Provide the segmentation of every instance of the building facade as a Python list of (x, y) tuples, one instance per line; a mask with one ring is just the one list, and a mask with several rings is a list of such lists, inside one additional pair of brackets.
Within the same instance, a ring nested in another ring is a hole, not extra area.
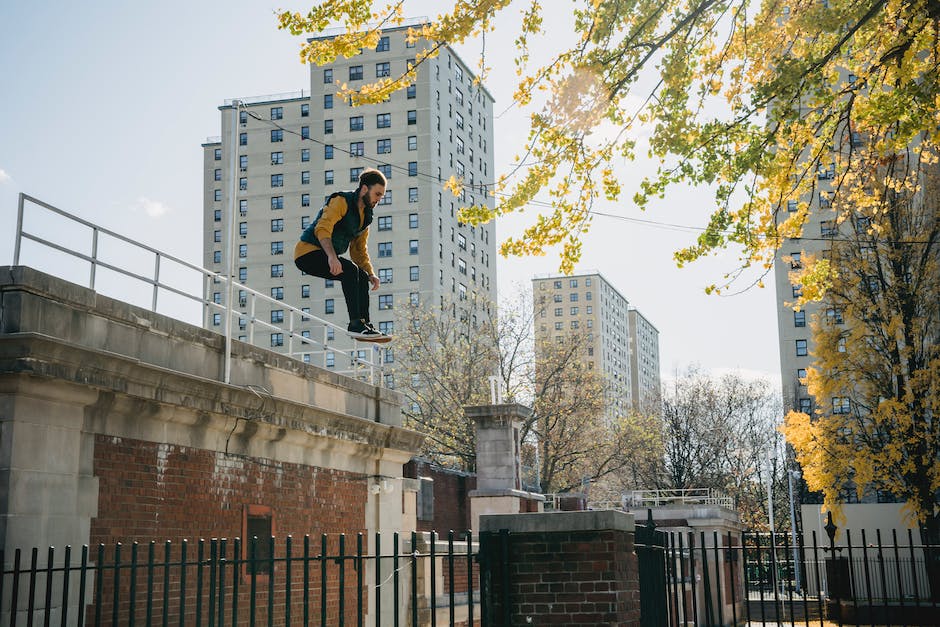
[[(337, 95), (340, 84), (355, 85), (402, 74), (426, 42), (406, 42), (407, 25), (384, 30), (378, 46), (350, 59), (340, 58), (327, 66), (311, 66), (310, 92), (232, 101), (220, 107), (222, 135), (203, 144), (205, 178), (204, 267), (225, 273), (229, 208), (237, 212), (231, 248), (236, 279), (253, 289), (283, 301), (344, 328), (348, 321), (340, 283), (304, 275), (293, 265), (293, 246), (332, 192), (354, 190), (363, 168), (379, 168), (388, 178), (387, 194), (376, 208), (369, 232), (369, 254), (382, 286), (371, 295), (371, 321), (383, 332), (394, 333), (398, 312), (410, 304), (442, 306), (456, 317), (459, 303), (496, 300), (495, 225), (462, 225), (456, 217), (461, 206), (494, 202), (486, 184), (493, 179), (493, 99), (458, 56), (448, 46), (419, 66), (416, 83), (382, 103), (354, 107)], [(285, 315), (275, 304), (253, 314), (265, 322), (278, 323)], [(459, 199), (442, 186), (452, 175), (464, 181), (464, 191)], [(299, 352), (303, 360), (332, 368), (331, 356)], [(238, 339), (244, 339), (246, 319), (251, 315), (245, 298), (238, 298), (242, 312)], [(222, 325), (222, 315), (208, 313), (205, 323), (210, 329)], [(284, 340), (272, 331), (271, 349), (286, 350), (277, 343)], [(224, 303), (225, 294), (212, 291), (207, 297)]]
[(645, 411), (654, 411), (658, 409), (661, 398), (661, 383), (659, 354), (658, 331), (654, 325), (635, 307), (628, 308), (629, 324), (631, 379), (631, 390), (633, 402), (638, 409)]
[[(827, 305), (817, 302), (806, 303), (798, 311), (794, 309), (794, 303), (801, 293), (801, 286), (790, 279), (790, 271), (799, 269), (802, 255), (817, 254), (828, 248), (828, 239), (835, 237), (839, 231), (839, 226), (835, 224), (836, 213), (831, 207), (831, 186), (834, 170), (825, 169), (818, 172), (818, 193), (810, 202), (810, 207), (803, 229), (804, 239), (785, 239), (776, 254), (774, 265), (776, 292), (780, 364), (784, 412), (794, 410), (812, 413), (814, 403), (804, 383), (807, 369), (812, 362), (813, 341), (810, 323), (815, 315)], [(797, 211), (797, 200), (789, 200), (785, 207), (788, 212)]]
[(658, 331), (599, 273), (592, 272), (568, 276), (558, 275), (539, 276), (532, 279), (535, 317), (535, 341), (555, 341), (566, 334), (581, 334), (587, 342), (585, 357), (587, 367), (602, 372), (607, 380), (608, 394), (607, 405), (609, 414), (613, 416), (622, 415), (659, 395), (659, 358)]

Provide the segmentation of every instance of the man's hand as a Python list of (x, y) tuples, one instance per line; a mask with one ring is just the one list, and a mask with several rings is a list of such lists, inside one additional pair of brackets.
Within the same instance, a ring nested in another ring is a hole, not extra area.
[(342, 266), (338, 258), (335, 254), (328, 257), (328, 261), (329, 269), (332, 275), (336, 276), (342, 273)]
[(372, 287), (372, 291), (376, 291), (379, 287), (380, 285), (380, 281), (378, 277), (374, 275), (370, 275), (369, 278)]

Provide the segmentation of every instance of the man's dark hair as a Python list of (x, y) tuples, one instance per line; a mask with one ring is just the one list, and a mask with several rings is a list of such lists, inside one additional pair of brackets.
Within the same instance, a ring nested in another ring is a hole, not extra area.
[(370, 187), (376, 184), (380, 184), (387, 187), (387, 180), (384, 174), (379, 170), (372, 168), (367, 168), (359, 175), (359, 190), (363, 186)]

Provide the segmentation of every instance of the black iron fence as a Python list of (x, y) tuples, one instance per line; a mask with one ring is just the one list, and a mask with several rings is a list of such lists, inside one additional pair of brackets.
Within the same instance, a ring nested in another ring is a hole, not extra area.
[[(486, 572), (481, 577), (478, 546), (468, 534), (450, 533), (443, 537), (433, 534), (330, 536), (275, 539), (217, 539), (192, 542), (103, 545), (0, 554), (0, 625), (159, 626), (383, 625), (486, 626)], [(637, 524), (635, 541), (640, 588), (641, 622), (644, 627), (689, 625), (794, 624), (940, 625), (940, 604), (930, 579), (939, 547), (920, 542), (914, 533), (883, 535), (845, 532), (838, 543), (820, 542), (814, 533), (794, 547), (788, 534), (772, 533), (665, 532)]]
[(931, 590), (931, 569), (937, 569), (938, 547), (919, 541), (915, 532), (883, 534), (852, 533), (846, 529), (838, 543), (819, 540), (813, 532), (806, 543), (799, 539), (795, 547), (787, 533), (762, 533), (672, 532), (667, 534), (665, 557), (668, 617), (657, 625), (699, 625), (776, 624), (805, 625), (818, 624), (939, 625), (940, 619), (939, 590)]
[[(207, 540), (124, 545), (38, 550), (26, 554), (17, 549), (0, 576), (0, 625), (156, 626), (327, 625), (472, 625), (479, 614), (479, 572), (476, 564), (477, 546), (467, 535), (450, 533), (443, 539), (432, 533), (400, 537), (325, 535), (317, 539), (305, 535), (299, 544), (292, 539)], [(7, 564), (7, 556), (0, 550), (0, 563)]]

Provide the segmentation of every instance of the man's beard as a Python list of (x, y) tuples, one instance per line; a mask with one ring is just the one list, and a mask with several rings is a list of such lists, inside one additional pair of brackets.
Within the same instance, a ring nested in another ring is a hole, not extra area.
[(368, 190), (366, 193), (360, 196), (360, 200), (361, 200), (365, 209), (374, 209), (375, 203), (370, 201)]

